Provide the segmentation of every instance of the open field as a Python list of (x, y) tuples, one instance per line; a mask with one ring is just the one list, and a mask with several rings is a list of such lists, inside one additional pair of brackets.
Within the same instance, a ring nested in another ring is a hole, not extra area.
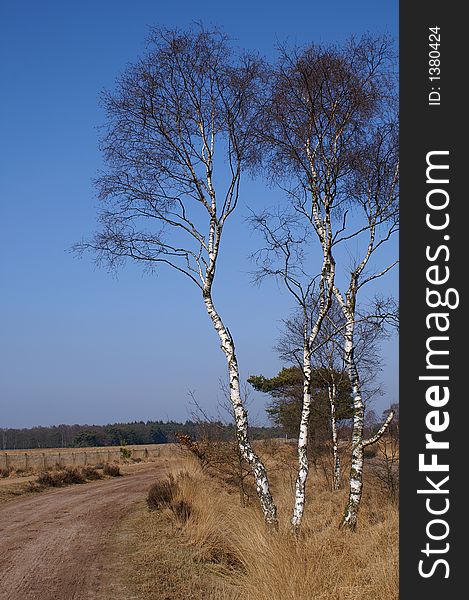
[(27, 472), (31, 471), (36, 472), (50, 468), (70, 466), (80, 466), (93, 465), (106, 462), (124, 462), (128, 457), (132, 460), (144, 460), (168, 456), (174, 451), (176, 444), (152, 444), (148, 445), (137, 445), (101, 447), (36, 449), (0, 451), (0, 469), (20, 469)]

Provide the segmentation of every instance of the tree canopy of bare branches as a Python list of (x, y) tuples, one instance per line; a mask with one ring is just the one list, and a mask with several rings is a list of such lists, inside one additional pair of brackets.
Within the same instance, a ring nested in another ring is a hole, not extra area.
[[(354, 358), (358, 291), (365, 285), (383, 276), (398, 263), (393, 260), (383, 267), (375, 268), (375, 255), (398, 229), (398, 206), (397, 108), (390, 42), (385, 39), (366, 36), (358, 40), (352, 39), (343, 46), (312, 46), (291, 50), (281, 48), (280, 58), (272, 73), (270, 92), (260, 136), (263, 142), (264, 163), (272, 180), (282, 187), (290, 200), (290, 209), (268, 210), (253, 217), (254, 227), (262, 232), (264, 245), (256, 255), (259, 277), (273, 275), (281, 280), (296, 300), (303, 318), (303, 369), (305, 381), (302, 418), (298, 447), (299, 466), (292, 526), (298, 529), (304, 510), (306, 477), (308, 473), (307, 451), (307, 426), (312, 400), (309, 394), (310, 363), (315, 341), (334, 299), (342, 311), (345, 363), (353, 389), (354, 405), (353, 451), (349, 501), (343, 523), (354, 528), (361, 495), (363, 456), (363, 403), (358, 372)], [(352, 257), (352, 264), (346, 264), (340, 250), (343, 245)], [(314, 259), (314, 245), (321, 260)], [(346, 291), (339, 291), (345, 279)]]
[[(99, 260), (113, 267), (130, 258), (150, 270), (164, 265), (182, 274), (198, 289), (227, 361), (230, 394), (240, 454), (252, 470), (265, 522), (275, 528), (278, 520), (265, 467), (249, 441), (247, 412), (241, 395), (238, 362), (233, 338), (214, 301), (213, 293), (224, 231), (239, 203), (242, 178), (246, 170), (262, 165), (264, 175), (283, 190), (289, 201), (279, 211), (271, 207), (251, 220), (263, 236), (264, 244), (256, 255), (259, 277), (274, 276), (281, 280), (293, 296), (301, 314), (303, 397), (298, 446), (298, 470), (292, 525), (297, 531), (303, 515), (308, 464), (308, 425), (313, 400), (311, 392), (312, 357), (333, 302), (339, 309), (344, 362), (352, 389), (354, 416), (349, 500), (343, 522), (353, 529), (361, 496), (364, 446), (374, 441), (363, 439), (364, 403), (358, 361), (360, 310), (359, 290), (388, 273), (398, 261), (381, 262), (376, 259), (398, 228), (397, 107), (389, 41), (367, 36), (340, 46), (312, 45), (291, 50), (281, 47), (277, 64), (270, 66), (256, 56), (234, 50), (226, 36), (218, 30), (207, 31), (200, 25), (184, 31), (155, 28), (150, 32), (147, 53), (121, 75), (114, 90), (103, 94), (106, 119), (101, 145), (106, 167), (95, 182), (102, 205), (99, 230), (92, 239), (77, 246), (79, 250), (92, 249)], [(392, 300), (377, 300), (376, 322), (394, 322)], [(181, 365), (188, 359), (181, 343)]]
[[(217, 333), (228, 364), (231, 399), (236, 422), (238, 443), (243, 457), (253, 470), (262, 509), (267, 523), (276, 526), (276, 513), (264, 465), (253, 450), (248, 437), (247, 413), (241, 397), (237, 359), (233, 339), (213, 302), (212, 292), (223, 231), (238, 204), (242, 172), (257, 160), (257, 147), (252, 132), (258, 120), (258, 101), (263, 89), (264, 66), (255, 56), (234, 52), (224, 34), (217, 30), (209, 31), (199, 26), (186, 32), (157, 29), (152, 30), (146, 55), (129, 67), (119, 80), (114, 91), (105, 93), (103, 98), (107, 119), (102, 145), (106, 168), (97, 181), (99, 196), (104, 206), (100, 216), (101, 229), (91, 241), (81, 246), (96, 250), (98, 258), (113, 266), (126, 259), (132, 259), (151, 269), (163, 264), (183, 274), (199, 289), (208, 314)], [(181, 362), (187, 359), (181, 346)]]

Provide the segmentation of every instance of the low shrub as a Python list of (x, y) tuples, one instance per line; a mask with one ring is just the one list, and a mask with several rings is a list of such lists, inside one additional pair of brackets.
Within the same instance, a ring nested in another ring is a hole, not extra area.
[(70, 484), (80, 484), (85, 482), (85, 478), (82, 472), (79, 468), (73, 467), (66, 467), (63, 472), (64, 474), (63, 479), (65, 485)]
[(364, 456), (364, 458), (368, 458), (368, 459), (376, 457), (378, 452), (378, 446), (377, 444), (373, 444), (365, 447), (363, 452)]
[(88, 466), (82, 468), (82, 473), (85, 479), (90, 481), (102, 479), (103, 475), (98, 471), (96, 467)]
[(132, 453), (130, 449), (125, 447), (125, 445), (121, 447), (120, 446), (120, 450), (121, 458), (124, 460), (130, 460), (132, 457)]
[(0, 476), (1, 478), (5, 478), (9, 477), (12, 472), (12, 467), (9, 467), (5, 468), (0, 468)]
[(103, 468), (103, 474), (109, 476), (113, 477), (117, 477), (122, 475), (119, 465), (112, 463), (106, 463)]
[(39, 474), (37, 478), (35, 482), (46, 487), (58, 487), (63, 484), (58, 472), (48, 471), (44, 471)]
[(147, 505), (150, 510), (157, 510), (166, 507), (170, 507), (174, 499), (177, 492), (177, 484), (173, 477), (169, 476), (168, 478), (160, 481), (158, 481), (151, 486), (148, 492), (147, 499)]
[(81, 470), (77, 468), (68, 467), (58, 471), (45, 471), (40, 473), (36, 481), (39, 484), (46, 487), (60, 487), (72, 484), (80, 484), (85, 482), (85, 478)]
[(147, 500), (147, 505), (150, 510), (159, 510), (163, 508), (168, 508), (173, 514), (179, 522), (183, 524), (187, 522), (192, 512), (191, 504), (181, 496), (181, 491), (178, 482), (183, 480), (188, 474), (184, 472), (178, 474), (177, 478), (170, 474), (164, 479), (153, 484), (148, 491)]

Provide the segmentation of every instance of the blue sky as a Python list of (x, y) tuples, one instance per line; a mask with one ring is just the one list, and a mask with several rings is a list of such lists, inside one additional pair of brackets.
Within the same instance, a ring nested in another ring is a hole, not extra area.
[[(223, 27), (240, 45), (270, 56), (277, 40), (295, 43), (338, 41), (366, 31), (398, 35), (398, 1), (274, 2), (161, 2), (148, 0), (77, 2), (20, 0), (0, 3), (1, 94), (0, 99), (0, 324), (0, 427), (161, 419), (188, 419), (188, 390), (194, 390), (200, 403), (213, 413), (221, 396), (218, 380), (225, 377), (225, 361), (195, 287), (176, 274), (162, 269), (157, 277), (143, 274), (135, 265), (127, 265), (116, 277), (94, 266), (91, 256), (79, 260), (67, 249), (95, 229), (97, 203), (91, 181), (100, 166), (97, 126), (104, 121), (98, 102), (100, 90), (111, 87), (118, 74), (143, 51), (148, 24), (184, 27), (194, 20)], [(273, 375), (282, 366), (272, 349), (280, 332), (280, 320), (291, 312), (291, 299), (272, 282), (257, 288), (250, 284), (248, 255), (256, 246), (256, 238), (244, 227), (228, 231), (223, 262), (215, 293), (221, 312), (236, 341), (242, 375), (257, 374)], [(383, 375), (386, 394), (376, 405), (377, 412), (397, 399), (397, 344), (394, 339), (383, 347), (387, 365)], [(239, 222), (249, 206), (281, 201), (278, 193), (245, 180)], [(250, 410), (254, 422), (265, 423), (264, 397), (256, 395)], [(397, 273), (387, 278), (384, 288), (397, 291)], [(184, 348), (181, 371), (180, 347)]]

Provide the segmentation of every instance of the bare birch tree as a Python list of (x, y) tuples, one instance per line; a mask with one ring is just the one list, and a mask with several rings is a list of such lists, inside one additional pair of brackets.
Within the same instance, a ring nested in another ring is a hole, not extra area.
[(267, 524), (276, 528), (277, 518), (265, 466), (253, 449), (248, 436), (247, 412), (241, 397), (238, 365), (233, 338), (213, 300), (213, 291), (223, 231), (238, 204), (242, 172), (256, 161), (257, 145), (252, 134), (258, 118), (255, 100), (262, 94), (264, 65), (255, 56), (234, 54), (226, 37), (218, 31), (206, 31), (200, 27), (188, 32), (154, 29), (150, 35), (148, 52), (122, 75), (114, 92), (104, 94), (107, 123), (102, 145), (107, 169), (97, 181), (99, 196), (105, 207), (100, 216), (101, 229), (91, 241), (80, 246), (96, 250), (99, 258), (113, 265), (127, 259), (139, 262), (150, 269), (163, 264), (181, 273), (197, 287), (227, 360), (230, 392), (240, 453), (252, 469), (263, 514)]
[[(358, 372), (354, 360), (354, 333), (358, 289), (386, 273), (392, 265), (373, 275), (363, 275), (373, 255), (397, 229), (397, 190), (395, 93), (393, 88), (389, 44), (386, 40), (365, 37), (357, 41), (353, 39), (343, 46), (322, 47), (315, 45), (291, 51), (282, 48), (280, 59), (272, 75), (271, 95), (261, 139), (267, 156), (266, 163), (288, 195), (295, 214), (313, 235), (309, 238), (319, 241), (322, 264), (317, 267), (320, 303), (324, 306), (322, 321), (328, 313), (333, 293), (343, 312), (345, 362), (352, 385), (355, 409), (349, 508), (357, 511), (361, 493), (363, 443), (363, 409)], [(360, 238), (365, 232), (371, 235), (365, 255), (353, 269), (352, 281), (344, 296), (337, 285), (337, 245)], [(298, 528), (304, 509), (304, 493), (308, 467), (304, 429), (300, 429), (300, 437), (298, 449), (299, 465), (294, 512), (292, 522), (294, 528)], [(282, 236), (287, 243), (278, 244), (278, 238), (268, 239), (279, 230), (277, 225), (264, 227), (269, 248), (278, 254), (279, 248), (290, 261), (292, 244), (291, 236)], [(308, 335), (304, 334), (305, 389), (302, 424), (307, 422), (311, 399), (306, 391), (313, 327)], [(301, 307), (303, 300), (296, 277), (284, 277), (290, 272), (285, 258), (282, 269), (272, 273), (283, 276), (285, 283)], [(343, 521), (353, 528), (357, 518), (347, 515)], [(363, 211), (364, 219), (356, 225), (357, 207)], [(379, 241), (376, 236), (388, 223), (390, 228)]]
[(394, 119), (377, 124), (368, 145), (365, 147), (356, 171), (356, 179), (349, 191), (351, 197), (361, 216), (361, 224), (353, 228), (351, 233), (343, 233), (338, 241), (347, 241), (363, 235), (367, 238), (361, 253), (358, 251), (350, 272), (348, 284), (343, 292), (334, 286), (334, 295), (342, 310), (345, 319), (344, 338), (344, 353), (345, 363), (351, 382), (354, 407), (354, 414), (352, 434), (352, 458), (349, 482), (349, 496), (341, 525), (353, 530), (356, 526), (363, 485), (363, 452), (365, 447), (379, 440), (391, 422), (394, 412), (390, 411), (383, 425), (375, 435), (368, 439), (363, 438), (364, 408), (359, 371), (354, 357), (357, 314), (357, 300), (359, 292), (365, 285), (383, 276), (397, 264), (397, 260), (391, 260), (381, 269), (374, 271), (370, 269), (376, 254), (398, 229), (398, 162), (397, 123)]

